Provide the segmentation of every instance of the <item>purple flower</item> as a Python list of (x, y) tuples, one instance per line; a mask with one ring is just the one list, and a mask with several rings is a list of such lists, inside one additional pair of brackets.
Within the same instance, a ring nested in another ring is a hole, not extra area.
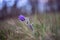
[(28, 27), (29, 28), (33, 31), (33, 26), (30, 22), (29, 18), (24, 17), (26, 16), (20, 15), (19, 18), (19, 20), (24, 21), (25, 21), (25, 23)]
[(19, 20), (24, 21), (25, 21), (25, 16), (21, 15), (19, 16)]

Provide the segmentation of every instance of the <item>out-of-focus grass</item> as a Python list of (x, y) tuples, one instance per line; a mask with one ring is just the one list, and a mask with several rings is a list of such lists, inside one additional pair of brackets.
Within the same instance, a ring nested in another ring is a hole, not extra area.
[[(3, 32), (8, 35), (5, 36), (7, 36), (6, 39), (7, 40), (60, 40), (59, 36), (60, 37), (59, 33), (60, 35), (60, 14), (44, 14), (36, 15), (38, 14), (32, 16), (28, 16), (30, 17), (30, 21), (34, 23), (33, 24), (34, 32), (29, 29), (24, 23), (22, 23), (17, 19), (19, 18), (13, 18), (7, 19), (3, 21), (0, 21), (0, 29), (4, 30), (8, 33)], [(1, 40), (2, 40), (2, 39), (1, 38)]]

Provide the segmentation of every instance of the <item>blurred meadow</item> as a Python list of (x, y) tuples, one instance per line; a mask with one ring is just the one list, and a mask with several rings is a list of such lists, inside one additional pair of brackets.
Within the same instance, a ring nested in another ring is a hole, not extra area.
[(20, 22), (17, 17), (15, 18), (8, 18), (4, 20), (1, 20), (0, 23), (0, 39), (2, 40), (6, 40), (4, 39), (9, 40), (60, 40), (60, 14), (39, 14), (41, 15), (36, 14), (32, 16), (28, 16), (26, 17), (30, 17), (30, 21), (33, 22), (34, 33), (33, 31), (30, 31), (32, 30), (28, 28), (25, 24)]

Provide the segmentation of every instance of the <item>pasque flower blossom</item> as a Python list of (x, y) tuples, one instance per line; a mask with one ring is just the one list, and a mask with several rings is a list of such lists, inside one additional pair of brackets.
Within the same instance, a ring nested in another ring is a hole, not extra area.
[(25, 16), (21, 15), (19, 16), (19, 20), (24, 21), (25, 21)]

